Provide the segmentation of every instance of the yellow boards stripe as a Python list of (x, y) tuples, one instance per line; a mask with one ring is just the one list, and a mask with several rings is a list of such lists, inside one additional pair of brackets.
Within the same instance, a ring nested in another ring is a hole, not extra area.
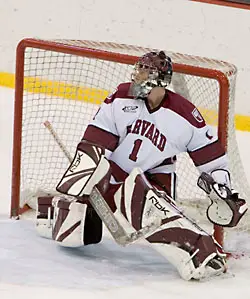
[[(62, 82), (43, 80), (39, 78), (35, 77), (26, 77), (24, 81), (24, 89), (29, 92), (47, 94), (51, 96), (60, 97), (66, 98), (70, 100), (76, 100), (83, 101), (100, 105), (109, 93), (109, 91), (101, 89), (95, 88), (77, 86), (72, 84), (69, 84)], [(250, 131), (250, 116), (235, 114), (235, 125), (237, 130), (246, 131)], [(10, 73), (0, 72), (0, 86), (11, 88), (15, 88), (15, 75)], [(201, 108), (200, 110), (209, 124), (214, 125), (217, 123), (217, 116), (215, 111), (203, 109)]]
[(26, 77), (24, 81), (24, 90), (34, 93), (40, 93), (47, 94), (51, 96), (66, 98), (72, 100), (76, 100), (83, 101), (95, 104), (101, 104), (108, 94), (108, 91), (96, 88), (85, 87), (77, 86), (63, 82), (49, 81), (31, 77)]
[(0, 86), (2, 86), (10, 88), (14, 88), (15, 86), (15, 75), (10, 73), (8, 73), (0, 72)]

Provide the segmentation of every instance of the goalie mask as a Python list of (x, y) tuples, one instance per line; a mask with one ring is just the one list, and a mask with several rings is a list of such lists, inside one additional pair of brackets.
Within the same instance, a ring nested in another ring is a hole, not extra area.
[(154, 87), (158, 87), (157, 86), (165, 88), (171, 83), (172, 73), (172, 65), (171, 58), (167, 56), (163, 51), (158, 52), (150, 52), (146, 54), (139, 58), (138, 62), (135, 64), (134, 71), (132, 74), (133, 90), (133, 95), (138, 98), (139, 97), (146, 97)]

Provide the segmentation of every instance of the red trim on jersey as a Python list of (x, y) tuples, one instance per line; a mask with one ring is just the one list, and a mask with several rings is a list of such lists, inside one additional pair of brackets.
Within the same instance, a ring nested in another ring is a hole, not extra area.
[(126, 82), (128, 83), (123, 83), (119, 85), (118, 86), (116, 90), (103, 101), (107, 104), (108, 104), (112, 103), (116, 98), (127, 99), (129, 98), (134, 99), (134, 95), (133, 97), (130, 91), (131, 82)]
[(86, 130), (84, 134), (83, 139), (96, 144), (102, 146), (106, 149), (111, 150), (109, 151), (114, 151), (118, 145), (119, 139), (120, 138), (116, 135), (97, 127), (93, 126), (94, 125), (89, 125)]
[(148, 100), (149, 99), (145, 98), (145, 104), (147, 109), (150, 114), (151, 114), (157, 111), (162, 107), (163, 107), (164, 104), (166, 100), (166, 98), (164, 97), (161, 102), (157, 107), (153, 108), (151, 108), (148, 102)]
[(111, 160), (109, 160), (112, 172), (111, 172), (113, 176), (116, 181), (117, 182), (121, 182), (125, 181), (126, 177), (127, 179), (128, 173), (123, 170), (120, 166), (113, 161)]
[(177, 161), (177, 157), (176, 156), (172, 156), (174, 157), (167, 158), (162, 162), (158, 165), (153, 168), (151, 169), (153, 169), (163, 166), (172, 165)]
[(225, 152), (220, 143), (218, 139), (217, 141), (214, 142), (194, 151), (188, 153), (191, 158), (196, 166), (200, 166), (217, 159), (222, 156), (225, 155)]
[(162, 107), (165, 108), (169, 109), (173, 111), (188, 121), (189, 123), (198, 128), (201, 128), (205, 126), (205, 121), (202, 116), (194, 105), (186, 99), (180, 95), (168, 90), (166, 94), (167, 96), (162, 104)]

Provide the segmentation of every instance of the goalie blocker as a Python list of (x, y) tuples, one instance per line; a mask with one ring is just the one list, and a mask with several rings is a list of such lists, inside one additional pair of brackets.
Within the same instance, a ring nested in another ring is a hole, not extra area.
[[(176, 268), (184, 280), (197, 279), (220, 274), (226, 271), (225, 258), (221, 248), (214, 239), (180, 211), (171, 198), (164, 193), (156, 190), (148, 181), (140, 169), (134, 169), (122, 184), (116, 188), (113, 197), (116, 207), (114, 214), (104, 199), (107, 195), (111, 196), (109, 189), (110, 168), (109, 163), (104, 156), (104, 149), (98, 146), (84, 141), (79, 144), (73, 160), (57, 187), (58, 191), (67, 195), (56, 197), (51, 201), (54, 209), (52, 224), (52, 233), (51, 237), (61, 245), (73, 247), (99, 242), (101, 238), (101, 233), (98, 238), (92, 236), (101, 232), (101, 220), (105, 223), (117, 241), (126, 240), (125, 244), (131, 243), (143, 237), (158, 251), (166, 257)], [(89, 202), (91, 200), (96, 211), (94, 218), (87, 216), (93, 214), (86, 211), (92, 208)], [(86, 242), (87, 230), (94, 240)], [(99, 223), (98, 229), (94, 229), (94, 223)], [(37, 227), (41, 227), (38, 216)], [(43, 221), (43, 230), (46, 230), (46, 226)], [(96, 196), (91, 196), (97, 190)], [(42, 220), (48, 221), (45, 216)], [(92, 222), (93, 227), (88, 226)]]

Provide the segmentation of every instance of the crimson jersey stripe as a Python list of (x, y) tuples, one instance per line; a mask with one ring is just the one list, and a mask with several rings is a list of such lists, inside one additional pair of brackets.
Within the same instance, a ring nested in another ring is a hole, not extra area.
[(226, 154), (220, 143), (218, 139), (217, 141), (214, 142), (194, 151), (190, 152), (188, 152), (195, 165), (196, 166), (200, 166), (217, 159), (218, 158)]
[(114, 151), (118, 145), (119, 139), (120, 138), (116, 135), (97, 127), (92, 125), (89, 125), (86, 130), (84, 134), (83, 139), (96, 144), (100, 146), (102, 146), (106, 149), (112, 151)]
[(110, 160), (109, 160), (112, 172), (112, 174), (114, 178), (116, 181), (117, 182), (121, 182), (125, 181), (126, 177), (127, 179), (128, 173), (126, 172), (115, 163), (114, 161)]
[(158, 167), (170, 165), (172, 165), (177, 161), (177, 157), (176, 156), (172, 156), (174, 157), (167, 158), (164, 160), (159, 164), (153, 168), (151, 169), (154, 169)]

